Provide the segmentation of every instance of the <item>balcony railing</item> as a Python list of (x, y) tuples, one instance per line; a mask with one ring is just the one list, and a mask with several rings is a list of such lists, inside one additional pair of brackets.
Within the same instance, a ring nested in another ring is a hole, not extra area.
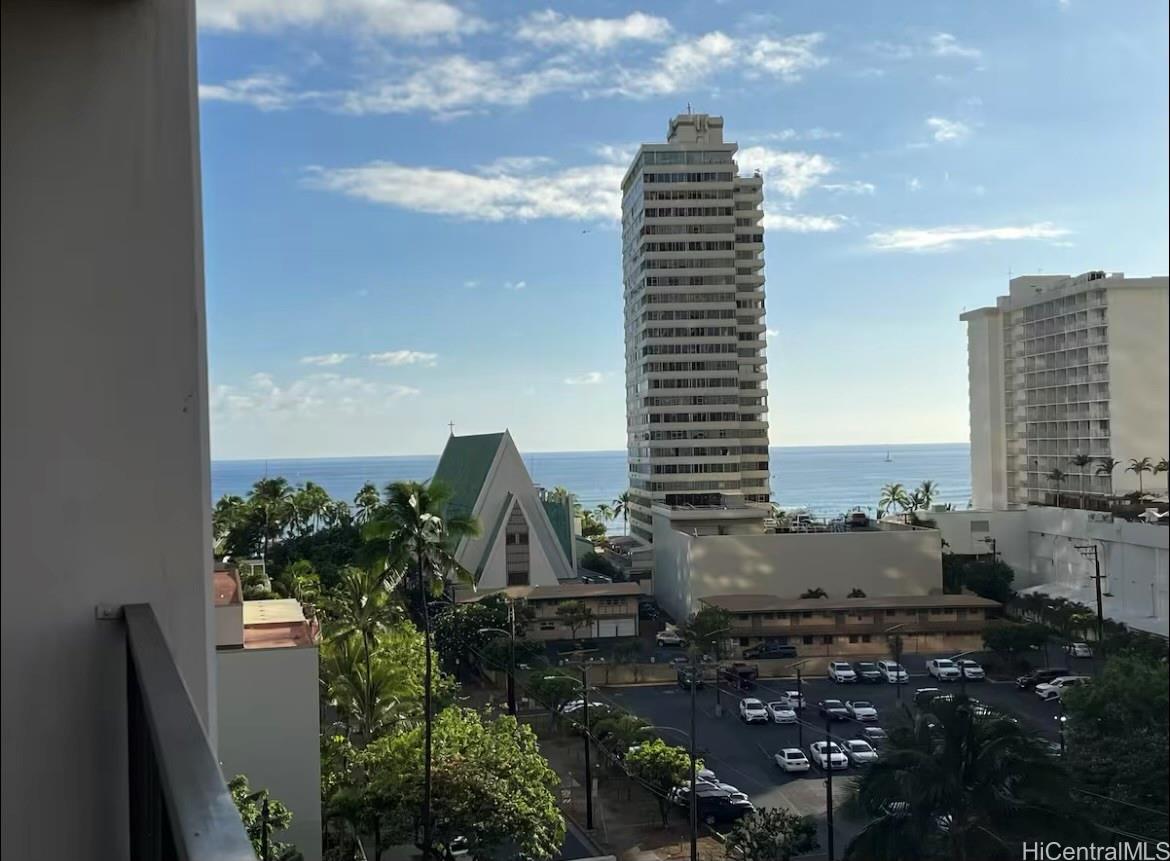
[(129, 791), (129, 830), (132, 861), (255, 861), (256, 857), (197, 712), (150, 604), (135, 604), (122, 608), (127, 637), (127, 664)]

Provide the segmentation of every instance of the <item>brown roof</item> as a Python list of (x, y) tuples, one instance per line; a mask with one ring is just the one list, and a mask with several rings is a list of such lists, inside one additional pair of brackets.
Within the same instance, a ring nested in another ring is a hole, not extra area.
[(1000, 606), (998, 602), (971, 594), (946, 594), (919, 596), (892, 596), (834, 599), (783, 599), (775, 595), (757, 594), (729, 594), (700, 597), (701, 602), (733, 612), (817, 611), (899, 609), (960, 608), (996, 608)]
[(315, 628), (306, 618), (299, 602), (293, 599), (268, 599), (247, 601), (243, 603), (244, 648), (271, 648), (313, 645)]
[(503, 594), (510, 598), (533, 600), (565, 600), (604, 597), (638, 596), (643, 594), (640, 584), (635, 582), (595, 583), (566, 582), (555, 586), (517, 586), (495, 589), (473, 591), (457, 590), (456, 597), (457, 603), (476, 602), (491, 595)]

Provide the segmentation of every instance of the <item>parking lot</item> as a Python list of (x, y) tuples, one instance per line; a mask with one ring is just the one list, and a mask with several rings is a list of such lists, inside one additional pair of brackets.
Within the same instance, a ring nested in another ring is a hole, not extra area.
[[(821, 846), (825, 846), (825, 775), (815, 767), (804, 775), (788, 775), (773, 762), (773, 755), (782, 748), (799, 747), (808, 755), (809, 743), (825, 739), (824, 719), (819, 716), (816, 705), (821, 699), (868, 700), (878, 709), (877, 725), (888, 729), (910, 720), (898, 701), (912, 707), (914, 691), (921, 687), (937, 687), (957, 694), (959, 683), (939, 683), (921, 671), (924, 655), (916, 661), (906, 657), (912, 678), (900, 688), (886, 683), (837, 684), (820, 676), (802, 680), (806, 705), (800, 725), (744, 724), (738, 716), (738, 698), (748, 695), (767, 702), (796, 687), (795, 679), (762, 679), (751, 692), (720, 689), (723, 717), (715, 717), (716, 690), (712, 683), (696, 692), (696, 745), (707, 767), (715, 771), (721, 781), (733, 784), (749, 795), (756, 807), (784, 806), (817, 819), (821, 830)], [(603, 696), (657, 727), (670, 727), (682, 732), (661, 731), (662, 738), (686, 747), (690, 724), (689, 693), (676, 684), (609, 687), (602, 690)], [(1013, 682), (967, 682), (967, 695), (1015, 716), (1050, 740), (1057, 740), (1059, 704), (1043, 702), (1032, 692), (1018, 690)], [(835, 813), (835, 837), (839, 850), (864, 826), (864, 820), (850, 819), (844, 810)], [(835, 809), (847, 798), (849, 780), (860, 773), (852, 764), (847, 770), (833, 773)], [(857, 738), (862, 725), (850, 720), (834, 722), (830, 728), (834, 739)]]

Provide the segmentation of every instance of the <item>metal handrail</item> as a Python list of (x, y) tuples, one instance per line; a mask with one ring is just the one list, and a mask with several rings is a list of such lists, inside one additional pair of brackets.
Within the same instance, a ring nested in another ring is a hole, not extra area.
[(135, 604), (122, 608), (127, 636), (127, 676), (130, 783), (130, 832), (131, 858), (137, 861), (172, 858), (182, 861), (255, 861), (256, 857), (192, 699), (151, 605)]

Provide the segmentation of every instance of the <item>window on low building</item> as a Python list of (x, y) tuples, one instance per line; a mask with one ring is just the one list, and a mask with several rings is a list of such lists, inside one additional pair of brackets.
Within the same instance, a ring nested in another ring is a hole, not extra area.
[(834, 637), (831, 635), (827, 635), (822, 637), (822, 643), (825, 645), (832, 645), (834, 641)]
[(814, 637), (807, 635), (802, 637), (802, 641), (804, 645), (812, 645), (814, 642)]
[(870, 643), (871, 641), (871, 635), (866, 634), (868, 635), (862, 635), (861, 639), (863, 643)]
[(859, 643), (859, 635), (851, 634), (848, 638), (849, 643), (854, 644)]

